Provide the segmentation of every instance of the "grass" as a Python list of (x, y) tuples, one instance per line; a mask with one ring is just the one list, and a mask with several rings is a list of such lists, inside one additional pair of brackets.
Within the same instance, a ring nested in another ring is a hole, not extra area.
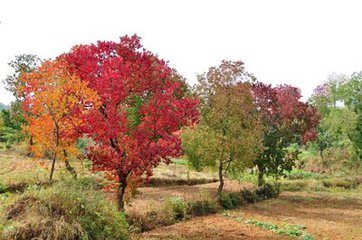
[(60, 182), (55, 183), (51, 186), (45, 187), (29, 188), (25, 192), (5, 201), (4, 206), (1, 210), (0, 231), (0, 239), (51, 239), (58, 240), (62, 239), (66, 240), (77, 239), (126, 239), (128, 226), (125, 220), (124, 214), (118, 211), (114, 203), (110, 202), (103, 193), (99, 190), (103, 184), (99, 177), (91, 176), (86, 176), (76, 180), (72, 179), (66, 179)]
[(162, 204), (152, 208), (152, 207), (144, 214), (134, 211), (127, 212), (127, 219), (131, 226), (132, 232), (142, 232), (151, 230), (158, 227), (171, 225), (175, 223), (190, 219), (196, 216), (203, 216), (216, 213), (224, 209), (233, 209), (238, 208), (248, 203), (254, 203), (278, 196), (278, 191), (269, 185), (263, 187), (251, 190), (245, 189), (241, 190), (238, 192), (226, 192), (215, 198), (212, 197), (204, 191), (200, 191), (200, 200), (187, 200), (183, 197), (170, 197)]
[(287, 236), (294, 237), (305, 240), (312, 240), (314, 239), (310, 234), (305, 231), (306, 227), (303, 225), (299, 225), (285, 224), (279, 225), (269, 222), (260, 221), (252, 219), (246, 219), (242, 216), (235, 213), (236, 212), (225, 211), (223, 214), (225, 217), (230, 218), (240, 223), (244, 223), (254, 225), (263, 229), (268, 230), (281, 235), (285, 235)]
[(293, 225), (289, 224), (277, 225), (270, 222), (266, 222), (249, 219), (245, 221), (245, 223), (254, 225), (266, 230), (268, 230), (281, 235), (284, 235), (292, 237), (296, 237), (305, 240), (313, 240), (314, 238), (304, 230), (307, 228), (303, 225)]

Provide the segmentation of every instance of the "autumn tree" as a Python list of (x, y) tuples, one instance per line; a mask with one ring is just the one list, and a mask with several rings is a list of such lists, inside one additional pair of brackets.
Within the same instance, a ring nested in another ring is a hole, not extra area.
[(52, 161), (49, 181), (52, 181), (56, 159), (61, 159), (66, 160), (68, 170), (76, 174), (67, 161), (70, 154), (77, 155), (77, 150), (74, 144), (79, 136), (79, 128), (84, 123), (83, 117), (92, 107), (96, 107), (97, 101), (97, 96), (95, 92), (88, 88), (87, 83), (82, 81), (76, 76), (68, 73), (67, 64), (61, 57), (56, 60), (44, 62), (39, 68), (30, 73), (23, 74), (20, 79), (21, 84), (18, 87), (19, 94), (23, 96), (23, 108), (26, 113), (25, 118), (28, 124), (25, 129), (35, 142), (31, 147), (36, 156), (43, 156), (44, 153), (51, 153), (52, 157)]
[(276, 176), (277, 177), (281, 175), (286, 171), (290, 171), (293, 167), (298, 154), (298, 150), (294, 151), (290, 151), (286, 149), (294, 143), (305, 143), (315, 138), (317, 135), (316, 127), (319, 121), (319, 115), (315, 108), (309, 104), (301, 101), (301, 97), (300, 90), (294, 87), (287, 85), (281, 85), (274, 87), (258, 82), (253, 84), (253, 92), (256, 104), (258, 107), (264, 130), (263, 143), (264, 149), (255, 160), (255, 164), (258, 170), (258, 185), (261, 186), (264, 182), (264, 174)]
[(72, 69), (72, 73), (76, 75), (100, 96), (100, 107), (94, 110), (86, 117), (87, 125), (83, 130), (95, 142), (88, 150), (88, 157), (93, 163), (93, 171), (106, 171), (112, 174), (117, 180), (119, 184), (118, 195), (118, 203), (120, 210), (124, 210), (124, 195), (130, 179), (138, 179), (143, 175), (147, 177), (152, 175), (152, 170), (162, 161), (169, 163), (171, 157), (181, 156), (181, 140), (176, 133), (182, 126), (193, 124), (198, 120), (197, 100), (186, 97), (183, 86), (174, 71), (162, 60), (152, 53), (143, 48), (137, 36), (120, 38), (120, 42), (110, 42), (100, 41), (96, 44), (76, 46), (72, 51), (65, 56)]
[(244, 64), (240, 61), (223, 61), (220, 66), (210, 68), (206, 74), (199, 76), (197, 88), (197, 94), (201, 99), (201, 113), (202, 117), (199, 125), (195, 127), (190, 128), (183, 133), (183, 146), (190, 162), (196, 169), (200, 170), (206, 167), (217, 170), (219, 178), (219, 185), (218, 192), (221, 193), (224, 186), (224, 174), (231, 171), (239, 172), (253, 165), (253, 161), (259, 153), (262, 148), (262, 128), (255, 104), (251, 93), (251, 82), (252, 76), (245, 71)]

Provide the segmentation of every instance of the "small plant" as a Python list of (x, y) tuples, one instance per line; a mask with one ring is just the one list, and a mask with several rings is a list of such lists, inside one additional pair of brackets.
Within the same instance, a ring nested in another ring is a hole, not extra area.
[(181, 221), (189, 218), (189, 216), (187, 213), (187, 205), (183, 198), (181, 197), (172, 197), (166, 200), (166, 209), (171, 209), (173, 216), (176, 221)]
[(201, 200), (197, 201), (189, 203), (188, 210), (188, 214), (192, 216), (203, 216), (208, 214), (212, 214), (216, 213), (218, 209), (217, 204), (215, 201), (211, 200)]
[(250, 224), (257, 226), (266, 230), (269, 230), (278, 234), (284, 235), (292, 237), (297, 237), (304, 240), (313, 240), (313, 237), (304, 231), (307, 228), (303, 225), (296, 225), (284, 224), (280, 226), (277, 225), (269, 222), (265, 222), (253, 220), (251, 220), (250, 219), (245, 221), (245, 223)]

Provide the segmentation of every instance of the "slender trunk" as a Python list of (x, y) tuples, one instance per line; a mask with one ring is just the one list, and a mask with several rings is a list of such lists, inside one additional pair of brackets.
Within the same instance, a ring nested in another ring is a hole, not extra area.
[(264, 180), (263, 175), (264, 177), (264, 171), (260, 168), (258, 168), (258, 186), (260, 187), (264, 184)]
[(77, 179), (77, 173), (74, 167), (71, 166), (69, 161), (67, 158), (65, 161), (66, 170), (71, 174), (72, 174), (73, 178), (76, 179)]
[(119, 180), (119, 187), (117, 196), (118, 198), (118, 207), (120, 211), (124, 211), (124, 197), (127, 186), (127, 177), (123, 174), (118, 174)]
[(221, 194), (222, 191), (224, 186), (223, 171), (223, 165), (221, 160), (220, 162), (218, 172), (219, 177), (219, 181), (218, 194)]
[(323, 148), (320, 148), (320, 156), (322, 160), (323, 161), (324, 161), (323, 150)]
[(57, 155), (57, 149), (59, 145), (59, 127), (57, 122), (53, 122), (55, 123), (55, 129), (56, 141), (56, 145), (53, 156), (51, 170), (49, 180), (50, 185), (52, 182), (53, 176), (55, 165), (55, 163)]
[(28, 149), (28, 151), (27, 156), (30, 157), (32, 156), (32, 153), (31, 148), (34, 144), (33, 139), (30, 135), (29, 144), (30, 147)]
[(56, 152), (54, 152), (52, 161), (51, 170), (50, 172), (49, 183), (52, 183), (53, 175), (55, 167), (56, 156)]
[(77, 179), (77, 173), (74, 167), (71, 166), (69, 161), (68, 159), (68, 155), (66, 151), (67, 150), (63, 150), (63, 153), (65, 157), (65, 165), (66, 169), (69, 173), (73, 175), (74, 179)]

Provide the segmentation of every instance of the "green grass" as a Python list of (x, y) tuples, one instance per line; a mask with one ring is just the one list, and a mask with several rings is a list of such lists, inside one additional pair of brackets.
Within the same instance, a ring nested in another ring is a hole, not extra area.
[(230, 218), (240, 223), (244, 223), (254, 225), (263, 229), (268, 230), (281, 235), (284, 235), (301, 239), (306, 240), (313, 240), (314, 238), (304, 230), (307, 228), (303, 225), (299, 225), (285, 224), (279, 225), (269, 222), (258, 221), (253, 219), (244, 219), (244, 217), (239, 215), (235, 214), (235, 212), (228, 211), (224, 211), (223, 215), (228, 218)]
[(273, 223), (260, 221), (250, 219), (245, 221), (245, 223), (254, 225), (266, 230), (268, 230), (281, 235), (285, 235), (287, 236), (299, 238), (305, 240), (313, 240), (314, 238), (304, 230), (307, 228), (303, 225), (295, 225), (289, 224), (277, 225)]
[(180, 159), (172, 159), (172, 163), (176, 165), (188, 165), (188, 163), (186, 159), (178, 158)]

